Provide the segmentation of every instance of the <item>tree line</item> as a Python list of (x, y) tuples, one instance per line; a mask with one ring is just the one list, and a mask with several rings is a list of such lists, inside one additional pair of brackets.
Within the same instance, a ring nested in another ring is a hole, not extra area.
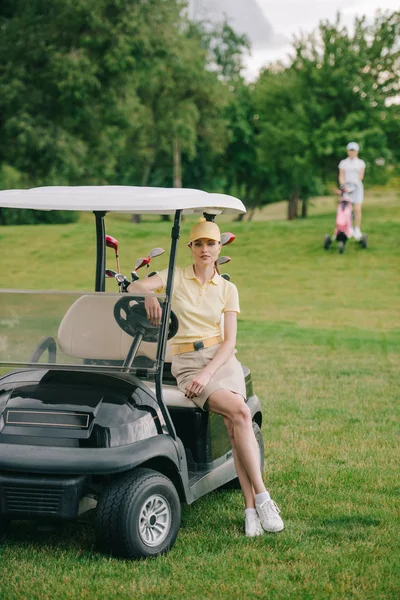
[[(190, 22), (184, 2), (176, 0), (3, 0), (0, 6), (0, 188), (22, 188), (45, 185), (98, 185), (107, 184), (191, 187), (237, 195), (245, 201), (250, 217), (256, 208), (282, 199), (288, 200), (288, 215), (291, 219), (299, 213), (306, 217), (308, 199), (322, 192), (336, 177), (337, 165), (350, 138), (358, 141), (368, 168), (369, 182), (384, 182), (399, 163), (400, 122), (398, 104), (400, 89), (400, 12), (378, 13), (372, 23), (356, 18), (352, 32), (342, 25), (339, 16), (334, 23), (322, 22), (313, 34), (295, 39), (289, 64), (276, 63), (263, 70), (256, 81), (248, 82), (243, 78), (243, 63), (249, 49), (248, 39), (234, 31), (227, 22), (216, 25)], [(54, 219), (53, 215), (3, 210), (2, 223)], [(61, 213), (56, 219), (67, 220), (71, 215)]]

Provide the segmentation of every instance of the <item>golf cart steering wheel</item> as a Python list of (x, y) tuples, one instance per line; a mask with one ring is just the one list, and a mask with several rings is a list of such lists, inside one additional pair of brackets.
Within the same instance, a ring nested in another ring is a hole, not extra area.
[[(151, 325), (147, 317), (144, 298), (124, 296), (117, 301), (114, 307), (114, 317), (118, 325), (129, 335), (133, 337), (138, 333), (143, 334), (143, 341), (150, 342), (158, 342), (160, 327)], [(168, 332), (168, 340), (175, 336), (178, 330), (179, 323), (176, 314), (171, 311)]]

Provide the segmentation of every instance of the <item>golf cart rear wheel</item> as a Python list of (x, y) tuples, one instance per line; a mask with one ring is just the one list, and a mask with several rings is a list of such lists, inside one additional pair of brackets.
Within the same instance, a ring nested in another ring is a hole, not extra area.
[(331, 237), (327, 234), (326, 233), (324, 240), (324, 247), (327, 251), (328, 250), (331, 244)]
[[(253, 430), (258, 446), (259, 450), (260, 462), (260, 470), (262, 474), (264, 470), (264, 442), (261, 430), (258, 424), (254, 421), (252, 422)], [(241, 489), (240, 483), (238, 478), (236, 478), (224, 486), (225, 489)]]
[(362, 247), (366, 249), (368, 246), (368, 237), (365, 233), (364, 235), (363, 233), (362, 238), (360, 241)]
[(121, 557), (130, 559), (145, 558), (159, 555), (170, 550), (174, 543), (180, 527), (181, 511), (179, 496), (172, 482), (162, 474), (150, 469), (138, 468), (133, 473), (113, 481), (105, 488), (97, 506), (95, 526), (97, 542), (102, 551)]
[(345, 246), (343, 241), (339, 241), (338, 244), (339, 249), (339, 253), (342, 254), (344, 253)]

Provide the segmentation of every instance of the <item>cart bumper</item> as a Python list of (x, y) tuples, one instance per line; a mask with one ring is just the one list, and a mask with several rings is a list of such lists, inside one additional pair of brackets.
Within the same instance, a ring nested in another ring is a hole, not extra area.
[(167, 435), (159, 435), (125, 446), (110, 448), (71, 448), (6, 444), (0, 444), (0, 472), (9, 471), (16, 473), (67, 475), (101, 475), (112, 474), (127, 471), (149, 460), (160, 456), (170, 459), (180, 471), (180, 457), (178, 453), (178, 445)]

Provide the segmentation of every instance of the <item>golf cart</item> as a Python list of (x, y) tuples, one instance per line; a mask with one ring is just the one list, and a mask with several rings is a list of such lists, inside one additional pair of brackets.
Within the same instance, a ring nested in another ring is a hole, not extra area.
[[(126, 558), (143, 558), (167, 552), (173, 545), (180, 527), (181, 502), (190, 504), (205, 494), (226, 485), (238, 485), (231, 446), (222, 417), (199, 409), (179, 391), (170, 370), (171, 354), (168, 341), (177, 333), (178, 320), (171, 310), (173, 279), (182, 214), (203, 216), (210, 220), (222, 213), (240, 214), (246, 210), (237, 198), (195, 190), (105, 186), (101, 187), (48, 187), (25, 190), (0, 191), (0, 206), (44, 210), (76, 210), (94, 212), (97, 238), (95, 291), (89, 293), (0, 289), (0, 364), (2, 376), (0, 380), (0, 528), (4, 533), (11, 520), (61, 521), (74, 519), (93, 508), (97, 546), (102, 551)], [(144, 298), (121, 292), (113, 293), (105, 292), (106, 248), (116, 239), (105, 235), (105, 215), (109, 212), (173, 215), (166, 293), (157, 295), (163, 309), (160, 327), (153, 327), (145, 316)], [(259, 400), (253, 392), (250, 370), (244, 367), (248, 402), (263, 465), (263, 442), (260, 429), (262, 416)]]

